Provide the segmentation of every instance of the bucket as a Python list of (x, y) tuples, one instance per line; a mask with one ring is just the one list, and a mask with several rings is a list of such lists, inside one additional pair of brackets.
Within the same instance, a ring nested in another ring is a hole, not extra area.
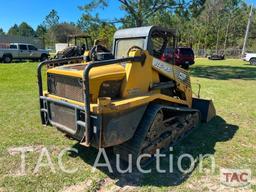
[(203, 99), (197, 98), (193, 98), (192, 103), (192, 108), (195, 109), (199, 110), (201, 114), (201, 121), (204, 122), (208, 122), (216, 116), (216, 111), (213, 103), (212, 100)]

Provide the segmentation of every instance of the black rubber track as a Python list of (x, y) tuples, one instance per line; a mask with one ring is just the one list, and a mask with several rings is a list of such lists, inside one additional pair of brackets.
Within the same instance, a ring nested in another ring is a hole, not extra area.
[[(169, 106), (158, 104), (156, 104), (152, 103), (154, 104), (149, 104), (139, 125), (133, 137), (133, 138), (122, 144), (113, 147), (113, 150), (115, 154), (119, 154), (121, 159), (127, 162), (128, 162), (128, 154), (132, 154), (132, 164), (136, 166), (136, 161), (138, 156), (140, 153), (143, 141), (144, 141), (149, 129), (151, 126), (158, 111), (162, 110), (163, 109), (168, 109), (174, 111), (184, 112), (188, 113), (195, 112), (200, 112), (198, 110), (192, 109), (185, 107)], [(154, 160), (154, 157), (151, 157), (146, 163), (142, 165), (142, 167), (146, 166)], [(176, 141), (177, 142), (170, 144), (174, 145), (183, 138), (185, 134), (180, 137), (182, 138)]]

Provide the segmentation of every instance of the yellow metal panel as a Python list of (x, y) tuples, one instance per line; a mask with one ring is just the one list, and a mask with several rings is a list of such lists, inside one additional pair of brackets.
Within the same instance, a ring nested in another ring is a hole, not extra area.
[[(90, 79), (107, 78), (115, 77), (119, 78), (123, 78), (125, 75), (125, 71), (124, 67), (119, 64), (114, 64), (110, 65), (92, 68), (89, 74)], [(64, 66), (58, 67), (47, 70), (47, 73), (51, 73), (55, 74), (64, 75), (83, 78), (82, 77), (83, 75), (83, 69), (81, 70), (75, 70), (68, 67), (71, 67), (75, 65), (66, 65)], [(85, 68), (86, 65), (83, 64)], [(81, 66), (80, 64), (79, 66)]]
[[(118, 80), (122, 80), (125, 76), (126, 75), (124, 67), (119, 64), (114, 64), (110, 65), (92, 68), (89, 74), (90, 82), (90, 93), (92, 98), (91, 98), (93, 102), (96, 102), (99, 92), (101, 85), (104, 81)], [(83, 65), (85, 68), (85, 64), (76, 65), (76, 66), (72, 65), (67, 65), (50, 69), (46, 72), (48, 73), (74, 77), (81, 78), (83, 77)], [(77, 67), (79, 70), (74, 69)]]
[(171, 104), (179, 104), (183, 105), (188, 106), (188, 104), (186, 101), (178, 99), (161, 94), (157, 93), (158, 94), (153, 94), (141, 96), (130, 98), (125, 99), (116, 101), (112, 101), (110, 105), (106, 106), (98, 106), (94, 105), (93, 110), (94, 112), (99, 113), (110, 113), (117, 112), (128, 109), (143, 105), (149, 104), (151, 102), (155, 100), (164, 101), (168, 102)]
[[(157, 99), (160, 100), (172, 103), (172, 104), (175, 103), (188, 106), (188, 104), (186, 101), (178, 99), (161, 94), (157, 93), (158, 94), (152, 94), (141, 96), (119, 100), (113, 101), (107, 106), (101, 106), (97, 104), (91, 104), (90, 107), (91, 112), (98, 113), (108, 113), (117, 112), (135, 107), (147, 104)], [(75, 101), (68, 99), (45, 93), (45, 96), (55, 99), (64, 101), (80, 106), (85, 107), (84, 103)]]
[(184, 92), (189, 108), (190, 107), (192, 106), (192, 93), (190, 81), (190, 77), (188, 71), (178, 66), (170, 64), (156, 58), (153, 58), (152, 63), (152, 67), (161, 74), (175, 81), (178, 89), (183, 92)]
[[(149, 55), (147, 51), (145, 51), (142, 53), (146, 55), (146, 59), (144, 63), (136, 62), (131, 63), (131, 62), (126, 63), (125, 69), (126, 71), (126, 77), (124, 80), (122, 88), (122, 97), (127, 98), (146, 94), (149, 92), (149, 88), (152, 83), (159, 82), (159, 78), (158, 74), (153, 71), (151, 66), (152, 60), (153, 57)], [(130, 56), (129, 54), (130, 57), (141, 56), (142, 52), (138, 50), (136, 51), (131, 51)]]
[(135, 107), (137, 106), (146, 104), (157, 99), (165, 101), (172, 103), (176, 103), (184, 105), (188, 105), (188, 103), (186, 101), (178, 99), (171, 97), (158, 93), (154, 94), (152, 94), (141, 96), (130, 98), (122, 100), (116, 101), (112, 101), (112, 104), (118, 108), (119, 109), (128, 105), (130, 107)]
[(55, 74), (66, 76), (70, 76), (75, 77), (82, 78), (82, 71), (76, 71), (64, 70), (57, 68), (53, 68), (46, 71), (48, 72), (46, 73)]
[(173, 65), (169, 64), (170, 63), (163, 62), (163, 61), (156, 58), (153, 58), (152, 61), (152, 67), (161, 74), (170, 78), (171, 79), (175, 79), (173, 69)]
[[(149, 55), (147, 51), (134, 50), (130, 52), (130, 57), (143, 55), (144, 53), (146, 58), (144, 63), (136, 62), (128, 62), (125, 64), (125, 68), (119, 64), (115, 64), (93, 68), (90, 73), (90, 94), (92, 98), (93, 104), (91, 104), (91, 111), (98, 113), (104, 113), (115, 112), (147, 104), (155, 100), (160, 100), (172, 103), (177, 103), (191, 107), (192, 103), (192, 93), (190, 85), (190, 81), (188, 72), (173, 65), (164, 62)], [(100, 87), (102, 83), (107, 80), (123, 80), (120, 100), (111, 101), (107, 106), (103, 105), (100, 103), (96, 104)], [(159, 82), (159, 73), (177, 82), (177, 88), (184, 93), (185, 97), (184, 100), (161, 94), (160, 90), (150, 91), (149, 89), (151, 84)], [(48, 73), (53, 73), (63, 75), (79, 77), (81, 78), (83, 73), (83, 69), (78, 70), (74, 70), (74, 65), (69, 65), (73, 69), (69, 69), (67, 65), (48, 70)], [(84, 103), (70, 100), (52, 95), (47, 95), (50, 97), (66, 101), (80, 106), (84, 106)], [(83, 66), (87, 64), (79, 64)], [(186, 77), (186, 81), (182, 79)]]

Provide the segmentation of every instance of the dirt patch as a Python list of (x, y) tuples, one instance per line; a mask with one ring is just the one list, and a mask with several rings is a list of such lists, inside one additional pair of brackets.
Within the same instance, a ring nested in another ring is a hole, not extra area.
[(86, 191), (92, 186), (93, 182), (92, 180), (87, 180), (89, 181), (86, 181), (79, 183), (78, 184), (66, 187), (62, 190), (60, 191), (63, 192), (84, 192)]
[(115, 185), (116, 181), (110, 178), (106, 178), (106, 180), (105, 178), (101, 184), (100, 189), (99, 188), (98, 192), (117, 192), (122, 188), (120, 187)]
[(99, 188), (98, 192), (129, 192), (136, 191), (134, 190), (138, 187), (127, 185), (126, 185), (123, 187), (122, 187), (116, 185), (117, 181), (118, 180), (114, 180), (110, 178), (106, 178), (101, 184), (100, 189)]

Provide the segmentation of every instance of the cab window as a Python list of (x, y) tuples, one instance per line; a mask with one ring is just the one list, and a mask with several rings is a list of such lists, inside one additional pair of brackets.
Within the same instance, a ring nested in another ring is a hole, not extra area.
[(15, 44), (11, 45), (10, 44), (10, 49), (17, 49), (17, 45), (13, 45)]
[(36, 51), (38, 49), (32, 45), (28, 45), (28, 49), (31, 50)]
[(132, 39), (120, 39), (116, 41), (116, 47), (115, 54), (115, 58), (120, 58), (127, 57), (128, 50), (132, 47), (135, 46), (137, 46), (143, 49), (144, 47), (144, 43), (145, 39), (143, 38), (133, 38), (135, 39), (130, 38)]
[[(155, 31), (151, 36), (151, 48), (153, 52), (153, 56), (159, 58), (161, 58), (164, 53), (165, 55), (167, 51), (168, 53), (169, 54), (172, 50), (170, 49), (174, 49), (174, 39), (172, 34), (167, 33), (159, 31)], [(166, 49), (167, 48), (169, 49)]]
[(21, 50), (27, 50), (27, 45), (21, 44), (19, 46), (20, 51)]

